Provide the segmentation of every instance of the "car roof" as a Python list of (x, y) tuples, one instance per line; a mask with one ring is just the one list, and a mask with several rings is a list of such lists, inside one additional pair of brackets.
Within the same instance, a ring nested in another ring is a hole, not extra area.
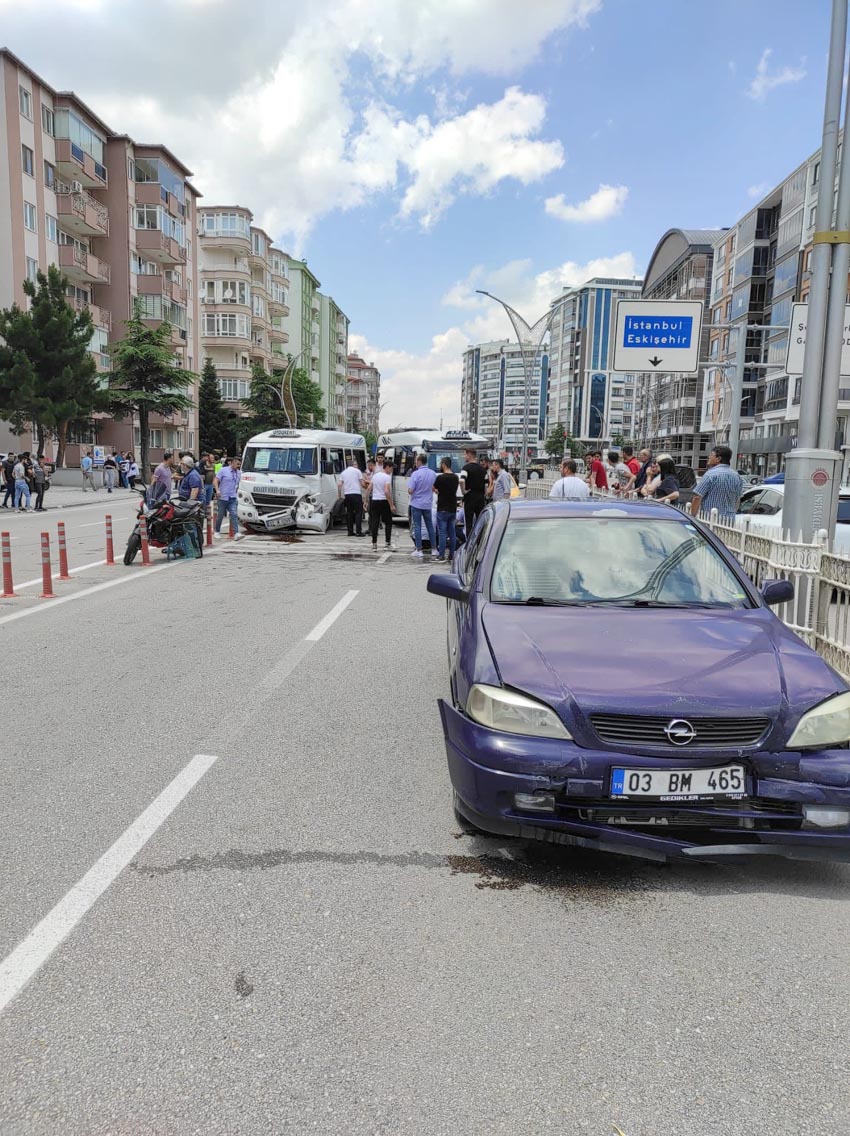
[(668, 520), (675, 523), (692, 524), (694, 520), (679, 509), (652, 501), (622, 501), (596, 498), (598, 499), (569, 500), (548, 499), (538, 500), (512, 500), (509, 504), (511, 519), (524, 520), (542, 517), (559, 517), (596, 518), (607, 515), (643, 520), (652, 513), (652, 519)]

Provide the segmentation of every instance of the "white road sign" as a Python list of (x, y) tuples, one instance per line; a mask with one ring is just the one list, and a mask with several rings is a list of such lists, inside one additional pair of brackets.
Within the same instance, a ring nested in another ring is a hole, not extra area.
[[(789, 375), (802, 375), (807, 333), (807, 321), (808, 303), (795, 303), (792, 308), (791, 329), (789, 333), (786, 370)], [(844, 376), (850, 376), (850, 304), (845, 309), (840, 374)]]
[(617, 307), (613, 360), (613, 370), (623, 372), (694, 373), (698, 372), (702, 325), (703, 305), (700, 301), (618, 300)]

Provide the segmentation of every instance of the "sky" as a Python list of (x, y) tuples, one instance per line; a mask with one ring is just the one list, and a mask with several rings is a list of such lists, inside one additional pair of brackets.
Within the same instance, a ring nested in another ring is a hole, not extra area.
[(207, 203), (246, 205), (280, 246), (305, 259), (351, 321), (350, 346), (383, 372), (381, 428), (403, 425), (459, 427), (462, 354), (468, 344), (512, 334), (502, 308), (474, 291), (481, 287), (508, 300), (532, 323), (560, 291), (596, 275), (642, 276), (656, 243), (670, 227), (713, 228), (732, 224), (820, 145), (830, 0), (349, 0), (253, 0), (241, 6), (225, 0), (0, 0), (0, 40), (57, 89), (73, 89), (114, 129), (142, 141), (161, 141), (189, 166)]

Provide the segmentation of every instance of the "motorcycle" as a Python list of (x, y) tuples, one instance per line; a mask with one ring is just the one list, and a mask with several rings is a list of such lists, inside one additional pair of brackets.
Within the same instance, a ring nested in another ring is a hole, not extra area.
[(145, 517), (149, 544), (154, 547), (165, 548), (181, 536), (191, 534), (196, 542), (199, 556), (203, 555), (204, 504), (202, 500), (186, 501), (172, 501), (167, 496), (149, 503), (146, 490), (140, 488), (141, 499), (137, 515), (137, 522), (129, 538), (124, 555), (124, 564), (132, 564), (141, 547), (140, 518)]

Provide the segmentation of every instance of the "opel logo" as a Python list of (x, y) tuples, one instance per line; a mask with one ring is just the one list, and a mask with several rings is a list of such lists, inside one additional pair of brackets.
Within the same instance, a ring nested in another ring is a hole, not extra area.
[(675, 719), (669, 722), (664, 728), (664, 732), (671, 744), (679, 746), (684, 746), (690, 744), (696, 737), (696, 731), (692, 724), (685, 720)]

